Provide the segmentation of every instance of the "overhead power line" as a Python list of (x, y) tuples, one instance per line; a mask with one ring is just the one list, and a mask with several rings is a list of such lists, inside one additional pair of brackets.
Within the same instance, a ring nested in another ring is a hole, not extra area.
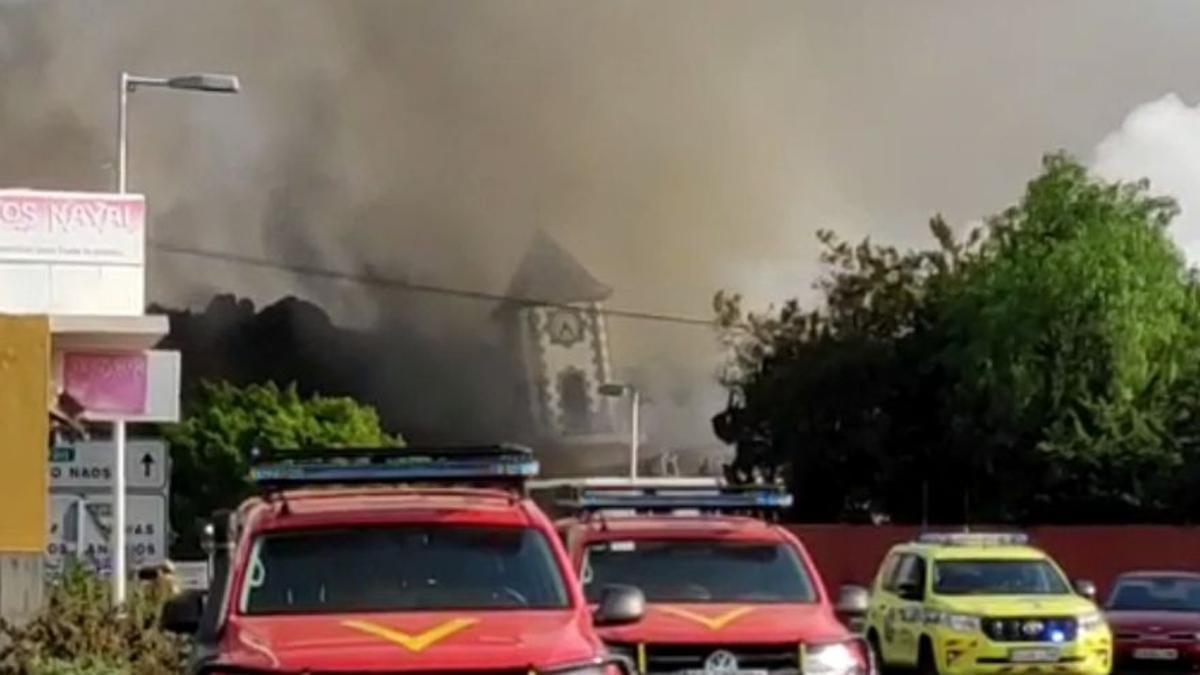
[[(187, 247), (151, 240), (150, 244), (152, 248), (168, 254), (216, 260), (234, 264), (273, 270), (299, 276), (311, 277), (362, 285), (394, 289), (399, 291), (490, 302), (506, 302), (519, 305), (574, 309), (578, 307), (565, 303), (541, 300), (534, 298), (456, 288), (432, 284), (420, 283), (368, 274), (354, 273), (312, 266), (278, 262), (240, 254)], [(606, 316), (712, 328), (716, 325), (714, 321), (690, 316), (621, 309), (603, 308), (597, 311)]]

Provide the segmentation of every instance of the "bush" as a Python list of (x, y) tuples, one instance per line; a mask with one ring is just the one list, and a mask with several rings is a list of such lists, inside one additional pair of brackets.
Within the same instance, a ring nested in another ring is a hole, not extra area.
[(123, 667), (107, 663), (91, 658), (83, 658), (74, 660), (52, 659), (33, 659), (26, 671), (32, 675), (128, 675), (129, 670)]
[(109, 584), (82, 566), (70, 566), (52, 588), (45, 608), (32, 620), (21, 625), (0, 622), (0, 672), (27, 675), (165, 675), (181, 672), (186, 641), (159, 629), (158, 623), (167, 594), (158, 587), (133, 583), (123, 612), (112, 609)]

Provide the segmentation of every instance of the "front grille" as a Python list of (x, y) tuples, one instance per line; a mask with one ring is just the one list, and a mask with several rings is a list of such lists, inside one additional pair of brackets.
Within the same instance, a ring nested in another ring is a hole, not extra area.
[[(799, 644), (786, 644), (754, 645), (685, 645), (649, 644), (644, 647), (646, 672), (667, 674), (690, 670), (704, 670), (707, 659), (716, 652), (723, 651), (732, 654), (738, 663), (738, 670), (765, 670), (773, 675), (799, 674)], [(613, 645), (617, 652), (637, 655), (637, 647), (632, 645)]]
[(998, 642), (1070, 642), (1076, 638), (1078, 624), (1074, 617), (1023, 617), (1021, 618), (989, 618), (982, 621), (983, 632), (992, 640)]

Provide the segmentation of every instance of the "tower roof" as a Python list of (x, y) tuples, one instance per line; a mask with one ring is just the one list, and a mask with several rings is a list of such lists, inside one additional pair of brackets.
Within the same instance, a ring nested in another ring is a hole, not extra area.
[(566, 250), (545, 232), (538, 231), (526, 252), (509, 286), (508, 295), (523, 300), (548, 303), (599, 302), (608, 298), (613, 290), (597, 280)]

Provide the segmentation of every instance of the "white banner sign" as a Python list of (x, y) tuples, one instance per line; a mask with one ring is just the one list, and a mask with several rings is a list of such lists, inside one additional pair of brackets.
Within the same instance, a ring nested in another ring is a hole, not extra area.
[(0, 262), (83, 263), (140, 266), (144, 263), (146, 207), (144, 196), (100, 193), (49, 192), (26, 190), (0, 190)]

